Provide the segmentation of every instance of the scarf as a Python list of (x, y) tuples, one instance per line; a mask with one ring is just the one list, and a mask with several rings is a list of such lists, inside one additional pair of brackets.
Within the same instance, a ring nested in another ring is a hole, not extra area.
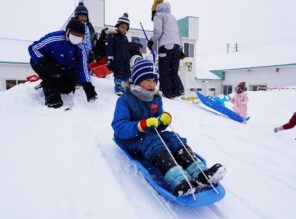
[(159, 94), (159, 91), (158, 90), (150, 91), (146, 90), (141, 87), (137, 85), (131, 85), (130, 88), (130, 92), (135, 96), (141, 100), (145, 102), (151, 102), (156, 94)]

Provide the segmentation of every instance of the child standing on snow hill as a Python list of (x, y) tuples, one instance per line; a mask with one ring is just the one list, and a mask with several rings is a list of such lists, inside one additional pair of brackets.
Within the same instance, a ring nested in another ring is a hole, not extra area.
[(124, 15), (118, 19), (117, 24), (114, 26), (117, 28), (116, 33), (108, 35), (107, 58), (108, 56), (108, 68), (114, 72), (114, 81), (115, 85), (114, 89), (116, 94), (120, 96), (124, 93), (123, 83), (127, 83), (130, 77), (130, 62), (128, 48), (128, 40), (125, 33), (129, 30), (129, 24), (130, 24), (127, 13), (124, 13)]
[(137, 38), (131, 42), (128, 43), (128, 49), (130, 58), (134, 56), (134, 55), (138, 55), (138, 56), (142, 57), (141, 49), (143, 48), (143, 44), (141, 40), (138, 38)]
[(290, 119), (289, 122), (281, 126), (274, 128), (274, 132), (277, 133), (279, 131), (290, 129), (291, 129), (296, 126), (296, 112), (295, 112)]
[(143, 45), (142, 41), (138, 38), (136, 38), (136, 39), (128, 44), (128, 47), (130, 59), (130, 67), (132, 68), (136, 61), (138, 60), (143, 59), (143, 56), (141, 51), (143, 47)]
[(85, 37), (83, 43), (83, 44), (85, 47), (86, 52), (88, 56), (88, 62), (91, 63), (89, 62), (93, 61), (94, 57), (92, 50), (92, 42), (94, 38), (95, 34), (95, 31), (90, 21), (89, 22), (88, 10), (84, 5), (84, 3), (83, 2), (79, 2), (78, 6), (75, 9), (75, 18), (84, 23), (85, 27)]
[(247, 116), (247, 112), (248, 96), (246, 92), (246, 86), (245, 82), (240, 82), (235, 89), (235, 95), (231, 98), (231, 102), (235, 105), (233, 107), (234, 112), (235, 112), (241, 116), (242, 118), (246, 118)]
[[(130, 153), (134, 157), (141, 157), (157, 168), (164, 177), (164, 179), (171, 189), (174, 195), (180, 196), (192, 193), (191, 188), (183, 175), (187, 176), (189, 181), (195, 186), (200, 185), (208, 187), (209, 183), (196, 165), (196, 161), (204, 171), (212, 184), (216, 184), (222, 179), (225, 174), (225, 168), (220, 164), (216, 164), (209, 169), (194, 155), (185, 138), (181, 138), (182, 144), (176, 136), (174, 132), (166, 131), (165, 130), (171, 122), (172, 117), (169, 113), (163, 111), (162, 103), (162, 99), (156, 87), (158, 80), (158, 73), (153, 63), (148, 60), (141, 59), (135, 63), (132, 69), (132, 75), (131, 77), (133, 84), (128, 87), (126, 92), (117, 101), (112, 125), (114, 132), (114, 136), (116, 143)], [(180, 166), (176, 166), (171, 156), (154, 129), (157, 129), (169, 148)], [(183, 148), (184, 143), (190, 154)]]

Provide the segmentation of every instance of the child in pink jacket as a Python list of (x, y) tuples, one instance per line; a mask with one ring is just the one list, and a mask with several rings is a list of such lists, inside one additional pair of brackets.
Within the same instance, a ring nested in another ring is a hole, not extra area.
[(246, 92), (246, 86), (245, 82), (240, 82), (235, 89), (236, 93), (235, 94), (231, 100), (231, 102), (234, 104), (233, 108), (234, 112), (235, 112), (241, 116), (241, 117), (246, 118), (247, 116), (247, 112), (248, 96)]

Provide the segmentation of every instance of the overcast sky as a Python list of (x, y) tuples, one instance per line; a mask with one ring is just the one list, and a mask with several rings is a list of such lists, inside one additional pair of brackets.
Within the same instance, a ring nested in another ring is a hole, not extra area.
[[(236, 42), (243, 48), (251, 48), (255, 46), (262, 46), (296, 41), (296, 0), (182, 0), (170, 0), (172, 7), (172, 13), (179, 19), (188, 15), (195, 16), (200, 18), (200, 38), (198, 48), (198, 52), (200, 55), (224, 52), (228, 41), (232, 45)], [(28, 0), (24, 1), (14, 0), (1, 0), (1, 10), (0, 16), (1, 22), (0, 37), (7, 37), (34, 40), (47, 33), (59, 29), (73, 11), (79, 0)], [(142, 22), (145, 28), (150, 30), (154, 27), (150, 19), (151, 13), (151, 7), (153, 0), (106, 0), (106, 14), (105, 16), (106, 24), (114, 25), (119, 17), (125, 12), (128, 12), (132, 27), (139, 28), (139, 22)]]

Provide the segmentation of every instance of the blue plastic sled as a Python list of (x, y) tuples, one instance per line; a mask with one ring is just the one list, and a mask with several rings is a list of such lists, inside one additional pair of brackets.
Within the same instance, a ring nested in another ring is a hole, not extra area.
[[(125, 153), (131, 162), (135, 164), (141, 171), (144, 175), (146, 179), (159, 194), (166, 199), (184, 206), (191, 207), (196, 207), (207, 206), (216, 202), (222, 199), (225, 195), (225, 191), (221, 184), (219, 184), (214, 188), (218, 191), (218, 195), (212, 188), (196, 193), (195, 196), (196, 200), (194, 200), (193, 195), (189, 195), (180, 197), (174, 196), (166, 185), (163, 178), (157, 169), (152, 166), (146, 162), (133, 158), (128, 152), (121, 148)], [(204, 159), (198, 155), (195, 155), (200, 159), (205, 163), (206, 163)]]
[(201, 102), (205, 105), (219, 112), (224, 115), (225, 115), (231, 119), (235, 120), (236, 121), (241, 123), (246, 122), (250, 119), (250, 117), (244, 118), (239, 115), (233, 111), (224, 106), (218, 101), (214, 98), (210, 96), (205, 96), (199, 92), (197, 92), (197, 95)]

